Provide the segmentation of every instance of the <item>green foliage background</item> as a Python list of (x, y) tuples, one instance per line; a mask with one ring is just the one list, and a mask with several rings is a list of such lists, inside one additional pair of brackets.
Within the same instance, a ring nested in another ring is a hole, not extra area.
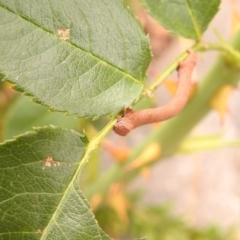
[[(146, 96), (146, 89), (151, 92), (178, 66), (178, 62), (186, 58), (187, 54), (183, 52), (150, 86), (145, 85), (146, 71), (151, 59), (149, 40), (143, 31), (139, 23), (122, 2), (118, 0), (41, 1), (37, 0), (0, 0), (0, 27), (1, 31), (0, 38), (0, 78), (13, 84), (14, 88), (29, 97), (17, 96), (5, 82), (0, 81), (0, 140), (14, 138), (0, 144), (0, 239), (110, 239), (102, 229), (114, 237), (130, 238), (146, 236), (150, 239), (207, 240), (236, 239), (233, 231), (224, 233), (215, 228), (196, 230), (172, 215), (167, 208), (156, 206), (143, 206), (139, 204), (139, 197), (130, 195), (123, 189), (124, 197), (131, 207), (125, 209), (130, 222), (125, 226), (116, 210), (108, 204), (109, 190), (113, 184), (122, 183), (126, 185), (139, 174), (139, 169), (125, 173), (124, 167), (136, 159), (152, 143), (158, 143), (163, 149), (161, 158), (175, 152), (182, 140), (196, 123), (210, 111), (209, 100), (217, 90), (226, 84), (236, 85), (240, 75), (239, 68), (240, 32), (236, 33), (231, 42), (212, 45), (208, 48), (200, 42), (201, 36), (216, 13), (220, 4), (219, 0), (202, 0), (178, 1), (178, 5), (164, 1), (143, 1), (148, 11), (164, 26), (177, 35), (198, 40), (198, 44), (192, 46), (195, 51), (203, 51), (216, 48), (224, 53), (201, 81), (197, 92), (182, 114), (157, 128), (147, 136), (145, 140), (132, 150), (131, 154), (124, 163), (115, 165), (103, 174), (98, 168), (100, 156), (96, 151), (100, 143), (113, 128), (118, 114), (125, 108), (131, 106)], [(86, 198), (80, 189), (82, 189), (92, 204), (95, 196), (101, 196), (94, 215)], [(73, 117), (95, 118), (113, 116), (94, 122)], [(60, 35), (63, 30), (70, 30), (65, 39)], [(80, 135), (77, 131), (83, 131), (83, 125), (87, 132)], [(172, 129), (176, 129), (174, 141), (172, 137)], [(213, 76), (219, 76), (216, 82), (211, 81)], [(197, 108), (198, 112), (193, 116), (193, 111)], [(61, 111), (73, 116), (65, 116)], [(168, 17), (174, 13), (174, 18)]]

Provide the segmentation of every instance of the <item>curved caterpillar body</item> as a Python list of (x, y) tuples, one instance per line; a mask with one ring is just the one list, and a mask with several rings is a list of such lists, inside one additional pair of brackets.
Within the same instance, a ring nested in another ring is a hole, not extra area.
[(193, 69), (196, 64), (196, 53), (189, 49), (189, 55), (185, 62), (180, 62), (178, 68), (178, 77), (179, 79), (177, 92), (171, 101), (167, 105), (160, 107), (156, 108), (144, 109), (145, 110), (134, 111), (128, 108), (124, 112), (122, 117), (119, 117), (113, 129), (115, 133), (121, 136), (125, 136), (136, 127), (147, 124), (163, 121), (173, 117), (179, 113), (183, 109), (187, 102), (189, 97), (191, 82), (191, 76)]

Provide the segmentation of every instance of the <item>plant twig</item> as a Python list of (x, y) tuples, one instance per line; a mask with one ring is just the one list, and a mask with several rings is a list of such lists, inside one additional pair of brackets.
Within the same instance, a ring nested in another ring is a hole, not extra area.
[[(129, 158), (122, 164), (116, 164), (102, 174), (95, 183), (87, 187), (85, 194), (90, 199), (94, 194), (98, 193), (103, 196), (107, 194), (109, 188), (114, 182), (123, 181), (129, 181), (139, 174), (138, 170), (125, 172), (124, 169), (125, 165), (135, 160), (147, 147), (153, 143), (158, 143), (161, 147), (162, 151), (161, 158), (174, 153), (177, 148), (183, 139), (189, 132), (211, 109), (209, 102), (213, 95), (224, 85), (229, 84), (236, 86), (240, 78), (240, 71), (234, 64), (233, 66), (226, 64), (225, 57), (221, 56), (219, 58), (205, 76), (203, 77), (198, 86), (198, 90), (181, 114), (165, 122), (155, 129), (145, 138), (143, 142), (133, 149)], [(235, 35), (229, 45), (237, 51), (240, 51), (240, 29)], [(155, 160), (159, 160), (159, 155)], [(154, 161), (151, 162), (153, 165)]]

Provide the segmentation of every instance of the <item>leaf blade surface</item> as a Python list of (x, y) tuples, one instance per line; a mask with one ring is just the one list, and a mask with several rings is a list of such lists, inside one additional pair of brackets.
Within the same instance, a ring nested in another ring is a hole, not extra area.
[(177, 0), (173, 1), (159, 0), (143, 0), (145, 6), (147, 7), (148, 11), (160, 24), (173, 33), (187, 38), (196, 39), (200, 40), (203, 33), (214, 16), (217, 12), (220, 4), (220, 0), (210, 0), (212, 1), (204, 0)]
[(88, 146), (88, 141), (85, 136), (81, 135), (76, 132), (53, 127), (45, 127), (43, 128), (38, 128), (33, 131), (0, 145), (0, 233), (0, 239), (103, 239), (103, 234), (90, 210), (89, 204), (79, 189), (78, 174), (79, 165), (81, 164), (81, 158), (86, 157), (86, 150)]
[[(39, 1), (35, 0), (20, 1), (16, 0), (10, 1), (0, 0), (0, 30), (5, 33), (0, 37), (0, 73), (10, 81), (15, 84), (17, 89), (22, 91), (29, 95), (34, 96), (36, 101), (49, 106), (54, 110), (67, 112), (82, 117), (97, 117), (116, 114), (122, 109), (130, 105), (139, 95), (142, 91), (145, 79), (146, 70), (150, 60), (150, 53), (148, 41), (139, 24), (121, 2), (116, 0), (110, 1), (105, 0), (95, 1), (76, 0), (71, 2), (52, 0)], [(69, 31), (66, 37), (62, 37), (63, 31)]]

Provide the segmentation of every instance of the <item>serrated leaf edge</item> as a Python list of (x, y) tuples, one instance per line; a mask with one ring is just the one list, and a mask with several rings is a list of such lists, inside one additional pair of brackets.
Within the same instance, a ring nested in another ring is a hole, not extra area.
[[(31, 93), (26, 91), (16, 83), (12, 80), (7, 78), (5, 75), (4, 80), (9, 82), (14, 85), (13, 86), (13, 90), (14, 89), (19, 92), (23, 92), (23, 95), (32, 97), (32, 101), (38, 104), (48, 107), (51, 111), (58, 112), (62, 112), (66, 113), (70, 115), (76, 116), (79, 118), (84, 117), (88, 117), (86, 118), (90, 119), (102, 117), (109, 116), (109, 117), (116, 116), (116, 114), (110, 114), (99, 116), (78, 116), (78, 114), (73, 112), (70, 112), (66, 110), (61, 110), (57, 108), (53, 108), (53, 107), (45, 103), (39, 99)], [(127, 73), (118, 67), (106, 61), (104, 61), (93, 54), (84, 50), (81, 47), (74, 44), (72, 42), (64, 41), (65, 43), (70, 45), (73, 47), (78, 49), (86, 54), (91, 55), (91, 57), (96, 59), (98, 61), (108, 65), (115, 70), (119, 71), (120, 72), (125, 76), (129, 77), (131, 79), (135, 82), (143, 86), (146, 78), (146, 74), (145, 72), (145, 77), (140, 81), (135, 77), (128, 73)], [(29, 19), (24, 18), (24, 17), (17, 14), (8, 8), (4, 7), (0, 4), (0, 6), (13, 14), (23, 19), (29, 23), (30, 23), (43, 30), (60, 41), (58, 36), (54, 35), (53, 33), (33, 22), (29, 21)], [(132, 12), (130, 11), (128, 7), (123, 4), (125, 9), (126, 9), (131, 16), (135, 19), (143, 34), (144, 37), (145, 35), (145, 39), (148, 43), (150, 42), (149, 37), (145, 34), (141, 25), (137, 18), (133, 16)], [(149, 57), (150, 55), (151, 56), (151, 52), (150, 43), (149, 45)], [(123, 109), (129, 107), (127, 106), (123, 106)], [(149, 58), (149, 63), (151, 59), (151, 58), (150, 56)]]

